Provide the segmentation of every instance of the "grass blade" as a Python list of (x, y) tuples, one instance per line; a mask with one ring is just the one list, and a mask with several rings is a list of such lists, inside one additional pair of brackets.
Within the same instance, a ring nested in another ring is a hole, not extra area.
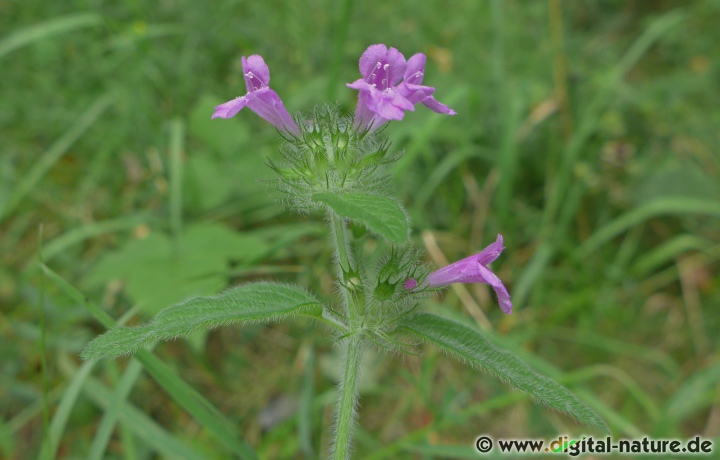
[(133, 360), (125, 371), (115, 390), (107, 401), (108, 405), (105, 409), (103, 417), (94, 437), (87, 460), (102, 460), (104, 454), (117, 421), (120, 416), (121, 408), (126, 404), (126, 400), (142, 370), (142, 366), (137, 360)]
[(640, 223), (657, 216), (671, 214), (696, 214), (720, 217), (720, 203), (700, 199), (686, 198), (664, 198), (656, 200), (632, 210), (626, 213), (599, 229), (579, 247), (575, 255), (579, 259), (584, 258), (620, 233)]
[(179, 238), (182, 230), (182, 184), (183, 166), (182, 159), (184, 144), (184, 123), (179, 119), (174, 119), (171, 124), (170, 131), (170, 162), (169, 175), (170, 191), (169, 195), (170, 219), (170, 227), (175, 238)]
[[(129, 404), (125, 403), (118, 406), (117, 417), (124, 422), (134, 434), (166, 458), (171, 459), (196, 460), (203, 460), (204, 457), (195, 452), (180, 439), (170, 434), (153, 420), (142, 412)], [(113, 393), (109, 391), (99, 382), (91, 377), (85, 384), (85, 392), (97, 405), (106, 410), (110, 410), (113, 399)]]
[(66, 33), (80, 28), (98, 25), (102, 22), (102, 18), (95, 14), (82, 13), (69, 15), (56, 18), (31, 26), (15, 32), (0, 42), (0, 59), (13, 51), (22, 47), (58, 34)]
[(56, 458), (61, 438), (71, 412), (86, 381), (95, 366), (96, 362), (86, 362), (74, 374), (68, 386), (62, 396), (60, 402), (51, 422), (49, 431), (44, 441), (38, 459), (43, 460), (52, 459)]
[(18, 204), (30, 191), (34, 189), (40, 180), (67, 151), (71, 146), (100, 116), (111, 104), (113, 99), (109, 93), (97, 99), (97, 100), (86, 112), (82, 114), (71, 128), (51, 146), (19, 181), (15, 186), (4, 207), (0, 212), (0, 221), (10, 214)]
[[(139, 350), (135, 356), (142, 365), (176, 402), (195, 418), (198, 422), (217, 438), (223, 446), (245, 459), (257, 459), (255, 453), (247, 443), (238, 437), (233, 423), (228, 420), (223, 414), (154, 355), (146, 350)], [(57, 284), (60, 289), (79, 304), (84, 306), (102, 324), (109, 329), (117, 326), (116, 322), (99, 307), (86, 300), (82, 293), (48, 267), (43, 265), (43, 270), (48, 278)], [(95, 363), (94, 361), (85, 364)]]

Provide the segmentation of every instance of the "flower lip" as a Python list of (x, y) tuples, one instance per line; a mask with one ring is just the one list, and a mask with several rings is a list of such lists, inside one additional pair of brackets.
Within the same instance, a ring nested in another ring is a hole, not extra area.
[(270, 82), (270, 74), (269, 69), (264, 60), (260, 55), (252, 55), (248, 58), (242, 57), (242, 67), (248, 93), (256, 91), (264, 87), (268, 87)]
[(426, 61), (426, 56), (422, 53), (416, 53), (407, 61), (407, 68), (404, 77), (404, 83), (408, 85), (421, 85), (424, 77), (424, 69)]
[(387, 89), (398, 84), (406, 71), (407, 63), (404, 56), (397, 49), (392, 47), (388, 49), (383, 43), (369, 46), (360, 58), (359, 67), (363, 80), (381, 90)]

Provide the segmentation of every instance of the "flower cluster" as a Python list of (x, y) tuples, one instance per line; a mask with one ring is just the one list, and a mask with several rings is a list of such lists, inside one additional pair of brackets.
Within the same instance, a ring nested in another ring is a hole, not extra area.
[(421, 53), (415, 54), (407, 61), (397, 49), (380, 44), (369, 46), (360, 58), (359, 65), (362, 78), (346, 85), (359, 91), (359, 95), (355, 119), (355, 128), (375, 130), (390, 120), (402, 120), (406, 110), (413, 111), (416, 104), (421, 103), (437, 113), (455, 115), (455, 111), (435, 100), (432, 96), (436, 88), (422, 85), (426, 56)]
[[(317, 107), (309, 119), (293, 118), (285, 108), (278, 94), (269, 87), (270, 76), (268, 67), (260, 55), (241, 58), (247, 93), (216, 107), (212, 118), (231, 118), (246, 106), (274, 125), (286, 141), (280, 150), (285, 162), (280, 164), (269, 161), (270, 167), (278, 173), (280, 190), (285, 191), (295, 210), (305, 211), (321, 206), (311, 199), (314, 193), (364, 193), (381, 194), (387, 190), (389, 182), (383, 166), (400, 157), (388, 153), (389, 144), (375, 132), (390, 120), (402, 120), (406, 111), (413, 111), (416, 104), (422, 104), (439, 114), (456, 115), (455, 111), (433, 98), (435, 88), (423, 85), (426, 56), (418, 52), (408, 60), (396, 49), (378, 43), (367, 48), (360, 58), (359, 67), (362, 78), (346, 85), (359, 92), (354, 119), (341, 114), (334, 106)], [(482, 283), (490, 285), (496, 292), (501, 309), (508, 314), (512, 312), (512, 304), (507, 290), (501, 281), (487, 266), (504, 250), (502, 235), (497, 240), (479, 253), (428, 274), (414, 251), (392, 249), (389, 257), (375, 273), (376, 281), (362, 280), (362, 285), (368, 290), (363, 296), (381, 308), (389, 304), (409, 306), (428, 289), (443, 287), (453, 283)]]

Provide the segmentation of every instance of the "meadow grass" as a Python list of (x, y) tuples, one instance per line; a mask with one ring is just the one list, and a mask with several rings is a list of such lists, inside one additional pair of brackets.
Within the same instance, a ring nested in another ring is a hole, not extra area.
[[(209, 120), (213, 106), (245, 92), (239, 56), (261, 53), (272, 70), (272, 85), (291, 111), (307, 111), (329, 99), (351, 112), (357, 95), (343, 85), (357, 79), (357, 58), (374, 42), (428, 55), (427, 78), (437, 89), (436, 96), (459, 114), (440, 118), (421, 108), (388, 127), (395, 148), (405, 153), (394, 169), (397, 192), (413, 220), (413, 241), (426, 248), (428, 261), (440, 264), (476, 252), (502, 232), (507, 249), (493, 267), (509, 288), (516, 307), (511, 317), (502, 314), (484, 285), (469, 285), (427, 302), (423, 309), (489, 330), (493, 340), (567, 386), (606, 420), (615, 437), (720, 437), (720, 361), (717, 354), (720, 294), (720, 73), (719, 1), (659, 2), (513, 2), (439, 2), (270, 1), (262, 2), (0, 2), (0, 335), (1, 379), (0, 458), (231, 458), (317, 458), (327, 451), (340, 357), (321, 330), (305, 320), (268, 326), (230, 327), (142, 351), (132, 359), (81, 363), (79, 353), (89, 340), (115, 323), (140, 323), (165, 306), (194, 294), (211, 294), (249, 279), (276, 279), (305, 286), (329, 302), (336, 296), (321, 216), (289, 215), (263, 180), (272, 178), (264, 158), (276, 158), (277, 133), (259, 118), (244, 112), (231, 120)], [(356, 458), (473, 458), (476, 436), (556, 438), (558, 434), (587, 434), (584, 428), (429, 347), (410, 358), (368, 353), (361, 389), (360, 428), (356, 440)]]

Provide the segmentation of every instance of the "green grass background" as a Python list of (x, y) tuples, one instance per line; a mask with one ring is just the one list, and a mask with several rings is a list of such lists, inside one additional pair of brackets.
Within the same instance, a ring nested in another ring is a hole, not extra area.
[[(0, 457), (77, 459), (232, 458), (231, 448), (214, 436), (222, 430), (185, 409), (194, 396), (174, 396), (131, 359), (84, 364), (77, 358), (85, 343), (105, 329), (96, 319), (101, 310), (116, 320), (139, 323), (167, 304), (250, 280), (277, 279), (306, 286), (330, 302), (334, 295), (323, 217), (287, 214), (263, 179), (272, 178), (264, 159), (277, 157), (278, 136), (272, 126), (245, 110), (232, 120), (209, 120), (214, 105), (245, 93), (239, 57), (261, 53), (270, 67), (273, 86), (291, 111), (308, 111), (318, 102), (335, 101), (351, 112), (357, 95), (343, 85), (358, 78), (357, 59), (368, 45), (378, 43), (428, 55), (425, 82), (437, 88), (435, 96), (458, 111), (457, 117), (441, 117), (421, 107), (386, 130), (405, 156), (395, 167), (397, 191), (413, 219), (413, 241), (452, 261), (477, 251), (503, 233), (507, 249), (493, 266), (514, 297), (515, 313), (505, 317), (485, 286), (469, 286), (466, 295), (452, 290), (426, 304), (426, 310), (475, 325), (483, 311), (489, 320), (488, 335), (573, 391), (607, 420), (615, 437), (720, 437), (720, 361), (717, 350), (720, 321), (720, 52), (720, 1), (366, 1), (104, 1), (2, 1), (0, 10)], [(186, 382), (219, 410), (214, 414), (265, 458), (316, 458), (328, 449), (339, 357), (324, 331), (301, 319), (292, 323), (228, 328), (155, 347), (154, 353), (172, 372), (168, 382)], [(551, 438), (593, 433), (498, 382), (427, 347), (419, 356), (367, 355), (356, 445), (357, 458), (477, 458), (472, 446), (477, 436)], [(39, 269), (39, 247), (47, 269)]]

